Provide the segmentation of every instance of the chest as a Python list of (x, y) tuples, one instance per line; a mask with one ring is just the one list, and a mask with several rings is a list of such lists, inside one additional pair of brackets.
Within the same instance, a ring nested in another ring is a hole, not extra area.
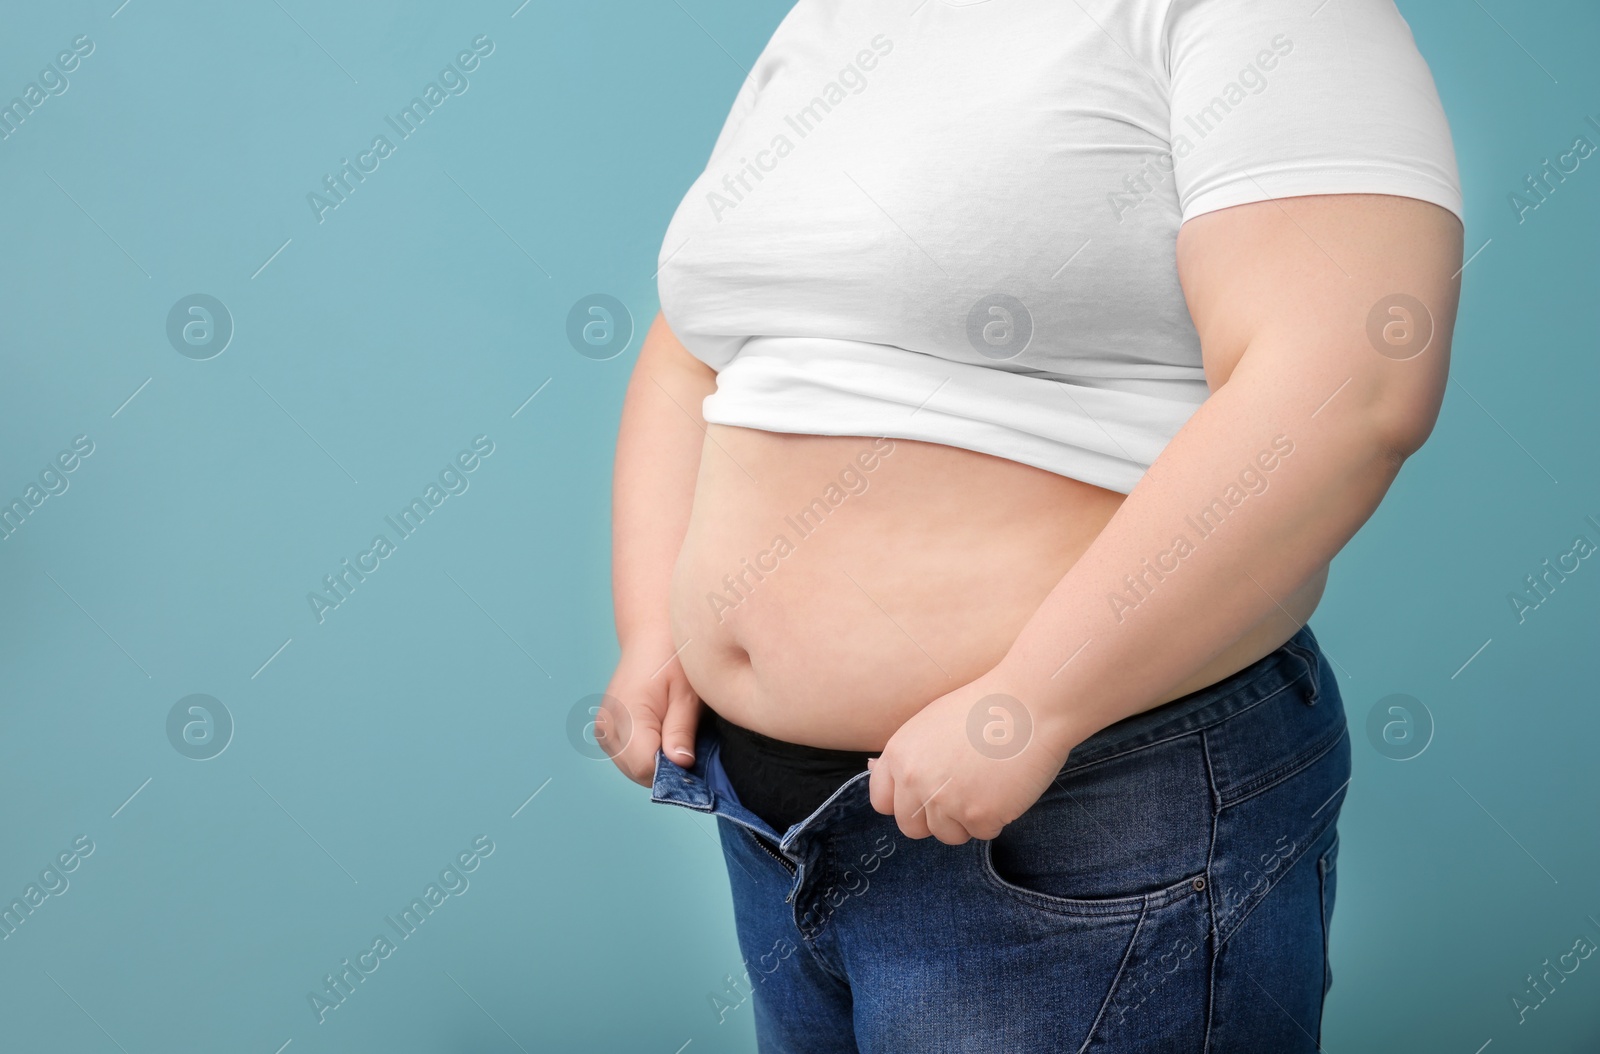
[(1165, 97), (1153, 71), (1071, 4), (998, 5), (984, 16), (929, 0), (935, 18), (877, 19), (887, 5), (839, 6), (825, 25), (777, 36), (752, 71), (757, 96), (682, 200), (664, 242), (663, 304), (679, 291), (708, 306), (708, 332), (807, 333), (877, 341), (953, 357), (983, 358), (967, 330), (976, 310), (979, 329), (995, 318), (1009, 326), (1019, 309), (1041, 341), (1015, 368), (1054, 369), (1086, 347), (1171, 345), (1146, 339), (1154, 329), (1183, 331), (1189, 324), (1176, 280), (1174, 250), (1178, 219)]

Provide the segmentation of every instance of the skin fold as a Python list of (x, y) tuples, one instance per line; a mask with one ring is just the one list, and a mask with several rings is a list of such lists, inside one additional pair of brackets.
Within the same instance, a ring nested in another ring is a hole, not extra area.
[[(1344, 193), (1270, 200), (1200, 214), (1179, 229), (1178, 275), (1199, 336), (1210, 394), (1128, 496), (979, 452), (901, 439), (874, 445), (874, 437), (791, 435), (705, 424), (698, 406), (715, 388), (715, 372), (688, 354), (659, 315), (646, 338), (625, 396), (613, 488), (613, 590), (621, 654), (595, 732), (626, 776), (649, 786), (657, 748), (690, 765), (700, 698), (734, 722), (790, 742), (879, 752), (870, 782), (872, 803), (910, 837), (992, 838), (1038, 799), (1075, 745), (1105, 726), (1219, 680), (1275, 649), (1312, 615), (1334, 556), (1373, 513), (1404, 462), (1429, 437), (1443, 397), (1462, 266), (1462, 226), (1449, 211), (1418, 199)], [(997, 694), (1020, 706), (1029, 732), (1020, 753), (1000, 758), (973, 742), (968, 720)], [(1428, 318), (1391, 323), (1433, 326), (1423, 351), (1405, 358), (1373, 340), (1375, 308), (1397, 293), (1419, 300)], [(844, 500), (804, 537), (784, 523), (855, 466)], [(1199, 540), (1190, 518), (1227, 495), (1226, 522)], [(781, 558), (770, 547), (780, 530), (795, 543)], [(1180, 558), (1172, 547), (1180, 532), (1195, 543)]]

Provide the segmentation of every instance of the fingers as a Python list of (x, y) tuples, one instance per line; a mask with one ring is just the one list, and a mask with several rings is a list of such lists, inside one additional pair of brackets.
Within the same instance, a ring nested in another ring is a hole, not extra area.
[(970, 840), (972, 836), (963, 823), (951, 814), (953, 795), (948, 786), (950, 780), (946, 781), (921, 800), (914, 816), (925, 830), (943, 843), (950, 845), (960, 845)]
[(615, 698), (609, 695), (603, 696), (601, 704), (595, 709), (592, 730), (594, 740), (608, 758), (616, 762), (621, 750), (626, 744), (625, 729), (631, 726), (631, 720), (626, 713), (619, 713), (613, 703)]
[(949, 792), (944, 788), (937, 788), (925, 797), (906, 780), (895, 780), (891, 764), (879, 758), (870, 761), (869, 796), (873, 809), (882, 814), (895, 816), (898, 828), (909, 838), (920, 839), (931, 835), (947, 845), (961, 845), (977, 835), (947, 812), (941, 794)]
[(881, 814), (894, 815), (894, 782), (891, 770), (883, 757), (868, 759), (869, 779), (869, 799), (874, 810)]
[(989, 841), (999, 837), (1006, 824), (991, 819), (985, 826), (969, 822), (962, 824), (973, 839)]
[(895, 818), (900, 829), (906, 836), (915, 839), (925, 838), (931, 833), (927, 820), (927, 811), (907, 780), (896, 782), (893, 793)]
[(659, 748), (659, 734), (652, 730), (636, 728), (634, 736), (620, 756), (614, 759), (618, 766), (629, 779), (646, 788), (653, 787), (656, 755)]
[(669, 758), (682, 767), (689, 768), (694, 764), (695, 735), (700, 715), (700, 699), (686, 682), (675, 682), (670, 686), (666, 713), (662, 723), (661, 748)]
[(963, 844), (971, 840), (972, 836), (968, 830), (960, 823), (946, 816), (942, 812), (935, 811), (929, 822), (929, 827), (934, 837), (944, 844), (955, 846)]
[(603, 705), (595, 723), (595, 738), (621, 771), (632, 781), (646, 787), (653, 785), (656, 753), (661, 743), (660, 719), (651, 707), (637, 705), (630, 707), (619, 701), (614, 708), (611, 704)]

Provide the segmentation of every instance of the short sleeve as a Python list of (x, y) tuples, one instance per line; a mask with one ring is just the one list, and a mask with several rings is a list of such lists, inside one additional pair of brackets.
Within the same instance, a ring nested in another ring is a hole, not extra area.
[(1431, 74), (1393, 0), (1326, 0), (1322, 4), (1273, 0), (1173, 0), (1166, 24), (1167, 67), (1170, 75), (1170, 130), (1175, 180), (1182, 222), (1208, 211), (1274, 198), (1314, 194), (1371, 193), (1412, 197), (1437, 204), (1463, 218), (1462, 196), (1451, 133)]

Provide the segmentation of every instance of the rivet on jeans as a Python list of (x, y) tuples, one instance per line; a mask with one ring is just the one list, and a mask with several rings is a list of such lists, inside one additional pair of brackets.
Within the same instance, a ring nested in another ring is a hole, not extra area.
[(1204, 889), (1206, 885), (1206, 881), (1204, 877), (1198, 877), (1193, 880), (1192, 885), (1195, 890), (1199, 891)]

